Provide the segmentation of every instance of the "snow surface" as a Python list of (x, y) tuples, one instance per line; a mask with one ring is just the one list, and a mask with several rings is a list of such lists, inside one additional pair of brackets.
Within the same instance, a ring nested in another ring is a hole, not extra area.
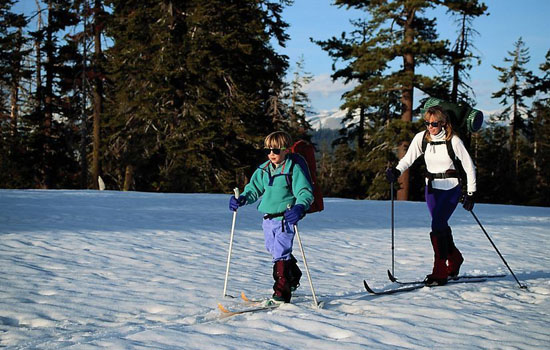
[[(300, 232), (316, 293), (324, 303), (322, 310), (313, 308), (310, 288), (305, 273), (293, 303), (284, 305), (278, 309), (220, 319), (217, 302), (234, 309), (244, 306), (240, 300), (222, 297), (232, 214), (227, 210), (229, 195), (201, 194), (169, 194), (103, 191), (0, 190), (0, 347), (11, 349), (379, 349), (417, 349), (449, 347), (456, 349), (550, 349), (548, 325), (550, 318), (550, 208), (476, 204), (475, 212), (518, 278), (529, 286), (529, 291), (520, 289), (472, 216), (459, 207), (451, 220), (456, 243), (465, 256), (463, 274), (506, 273), (506, 277), (480, 283), (458, 284), (384, 296), (372, 296), (363, 291), (362, 280), (367, 279), (373, 288), (392, 287), (385, 273), (391, 266), (390, 202), (327, 199), (325, 212), (308, 215), (300, 225)], [(272, 283), (270, 255), (264, 251), (260, 215), (252, 205), (238, 211), (228, 290), (228, 294), (237, 295), (243, 290), (251, 299), (270, 296)], [(429, 218), (424, 202), (395, 202), (395, 274), (403, 280), (421, 278), (431, 270), (432, 255), (428, 232)], [(299, 247), (296, 241), (294, 253), (303, 268)]]

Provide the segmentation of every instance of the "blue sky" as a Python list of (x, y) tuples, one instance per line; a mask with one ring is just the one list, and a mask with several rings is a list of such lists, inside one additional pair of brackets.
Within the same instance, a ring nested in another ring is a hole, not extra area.
[[(539, 74), (538, 68), (545, 60), (545, 55), (550, 49), (550, 0), (485, 0), (490, 15), (478, 18), (473, 22), (479, 34), (473, 41), (477, 49), (476, 54), (481, 57), (482, 63), (470, 71), (470, 83), (476, 94), (477, 108), (487, 111), (500, 109), (499, 100), (491, 98), (491, 94), (502, 88), (498, 80), (498, 73), (491, 65), (506, 66), (504, 59), (514, 47), (514, 43), (521, 37), (529, 50), (531, 59), (527, 68)], [(361, 18), (364, 14), (356, 10), (348, 10), (331, 5), (334, 0), (295, 0), (294, 5), (285, 9), (283, 16), (290, 25), (288, 32), (291, 39), (281, 51), (290, 57), (290, 63), (292, 68), (301, 55), (304, 59), (305, 70), (315, 75), (315, 81), (305, 89), (311, 100), (313, 110), (317, 111), (337, 109), (341, 104), (340, 95), (349, 88), (340, 83), (333, 84), (330, 79), (332, 59), (316, 45), (310, 42), (310, 36), (316, 40), (323, 40), (340, 35), (342, 31), (350, 32), (351, 26), (348, 20)], [(438, 16), (438, 30), (440, 37), (454, 42), (456, 31), (454, 20), (443, 11), (437, 11), (428, 17)], [(436, 70), (431, 69), (432, 74), (436, 74)]]

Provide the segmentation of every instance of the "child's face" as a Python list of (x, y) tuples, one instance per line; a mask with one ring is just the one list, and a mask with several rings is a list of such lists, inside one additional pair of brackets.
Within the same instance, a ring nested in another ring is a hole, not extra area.
[[(266, 154), (269, 150), (269, 154), (267, 154), (269, 160), (273, 163), (277, 165), (281, 164), (285, 159), (287, 154), (289, 153), (289, 150), (285, 148), (280, 148), (273, 147), (269, 148), (266, 148)], [(278, 153), (280, 154), (275, 154)]]

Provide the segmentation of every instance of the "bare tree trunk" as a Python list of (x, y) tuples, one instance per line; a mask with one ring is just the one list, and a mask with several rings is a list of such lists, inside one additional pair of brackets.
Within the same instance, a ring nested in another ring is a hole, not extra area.
[(462, 16), (460, 36), (456, 45), (456, 47), (453, 53), (452, 61), (453, 71), (453, 75), (451, 95), (451, 102), (456, 103), (458, 102), (458, 90), (460, 83), (460, 62), (464, 59), (467, 47), (466, 30), (466, 21), (467, 17), (464, 13)]
[(10, 102), (11, 106), (10, 109), (11, 131), (11, 137), (17, 137), (18, 116), (19, 112), (18, 105), (19, 82), (15, 80), (12, 84), (10, 96)]
[(362, 107), (360, 107), (360, 118), (358, 128), (358, 133), (357, 138), (358, 144), (358, 148), (361, 149), (364, 147), (365, 141), (365, 109), (362, 105)]
[[(36, 90), (37, 94), (36, 101), (36, 108), (40, 108), (42, 101), (42, 88), (41, 71), (42, 67), (41, 60), (41, 47), (40, 45), (41, 43), (38, 38), (35, 43), (36, 65)], [(40, 4), (39, 0), (36, 0), (37, 10), (38, 15), (37, 18), (37, 32), (40, 32), (42, 28), (42, 20)]]
[(98, 70), (101, 70), (102, 53), (101, 40), (101, 21), (99, 15), (102, 11), (102, 5), (100, 0), (96, 0), (94, 6), (94, 11), (95, 15), (94, 22), (94, 42), (95, 50), (94, 65), (95, 69), (94, 80), (94, 91), (93, 134), (93, 150), (92, 167), (93, 189), (99, 189), (98, 179), (101, 174), (101, 170), (99, 153), (100, 145), (100, 120), (103, 109), (103, 82)]
[(81, 79), (82, 81), (82, 105), (81, 128), (81, 143), (80, 147), (81, 159), (81, 174), (80, 178), (81, 182), (80, 187), (86, 190), (88, 183), (88, 170), (87, 147), (88, 132), (87, 123), (87, 110), (86, 112), (87, 102), (86, 84), (87, 78), (86, 74), (87, 62), (87, 31), (88, 29), (87, 20), (89, 13), (88, 1), (84, 1), (83, 6), (83, 34), (82, 38), (83, 42), (82, 71)]
[[(13, 78), (10, 94), (10, 102), (11, 106), (10, 109), (11, 131), (11, 136), (16, 137), (17, 135), (18, 118), (19, 112), (18, 104), (19, 100), (20, 78), (21, 61), (15, 63)], [(20, 39), (22, 35), (22, 28), (19, 28), (18, 33), (18, 38), (17, 42), (19, 43), (16, 49), (16, 55), (18, 57), (21, 50), (21, 43)]]
[[(413, 93), (414, 83), (413, 83), (415, 71), (415, 61), (414, 54), (410, 52), (406, 52), (403, 56), (404, 72), (406, 79), (403, 85), (403, 90), (401, 99), (402, 105), (402, 112), (401, 119), (408, 122), (412, 122)], [(406, 46), (412, 45), (414, 41), (414, 30), (412, 29), (412, 25), (415, 15), (415, 9), (411, 9), (407, 11), (407, 18), (404, 27), (404, 42)], [(409, 194), (409, 171), (407, 170), (399, 177), (400, 188), (397, 192), (397, 200), (408, 200)], [(398, 155), (400, 159), (404, 157), (410, 142), (404, 141), (399, 146), (398, 151)]]
[(127, 191), (131, 190), (133, 181), (133, 166), (131, 165), (127, 165), (125, 171), (125, 176), (124, 180), (123, 191)]
[(44, 120), (43, 124), (45, 140), (44, 145), (44, 162), (43, 171), (42, 188), (48, 189), (52, 187), (52, 172), (50, 163), (52, 159), (51, 134), (53, 107), (53, 67), (54, 57), (53, 28), (51, 25), (53, 21), (53, 11), (51, 1), (48, 4), (48, 27), (46, 33), (46, 55), (47, 59), (46, 70), (46, 85), (44, 93)]

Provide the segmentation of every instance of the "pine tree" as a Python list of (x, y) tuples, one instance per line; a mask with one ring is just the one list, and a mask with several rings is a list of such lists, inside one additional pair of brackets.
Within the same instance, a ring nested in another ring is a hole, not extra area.
[(473, 104), (474, 101), (472, 95), (475, 95), (472, 89), (466, 82), (469, 78), (468, 72), (473, 66), (473, 61), (477, 61), (478, 66), (481, 60), (473, 52), (473, 38), (480, 34), (473, 28), (473, 20), (477, 17), (484, 15), (487, 10), (487, 6), (483, 3), (479, 4), (478, 0), (454, 0), (447, 2), (448, 12), (452, 13), (455, 17), (458, 25), (458, 36), (453, 46), (448, 55), (449, 63), (452, 70), (452, 84), (450, 96), (450, 101), (454, 103), (461, 101), (467, 102)]
[[(345, 95), (349, 107), (359, 108), (361, 119), (368, 113), (373, 113), (376, 119), (389, 118), (378, 111), (379, 106), (385, 106), (383, 110), (392, 110), (396, 102), (390, 98), (397, 94), (399, 101), (396, 112), (404, 122), (411, 124), (413, 108), (413, 89), (417, 88), (429, 93), (434, 90), (442, 90), (441, 81), (417, 74), (416, 69), (419, 65), (430, 64), (443, 57), (447, 51), (447, 42), (437, 38), (435, 19), (428, 19), (421, 16), (425, 11), (440, 4), (440, 1), (414, 1), (406, 0), (384, 1), (336, 0), (336, 5), (365, 10), (369, 17), (364, 21), (358, 21), (354, 23), (358, 30), (355, 37), (349, 39), (344, 36), (340, 39), (336, 38), (321, 43), (331, 56), (349, 62), (349, 65), (339, 71), (332, 77), (343, 76), (351, 80), (357, 79), (358, 86)], [(400, 178), (400, 188), (397, 199), (407, 199), (409, 195), (409, 172), (405, 172)], [(400, 158), (404, 156), (409, 140), (394, 139), (399, 143), (398, 152)], [(362, 133), (361, 125), (361, 121), (358, 130)], [(398, 64), (399, 68), (394, 68)]]
[(542, 75), (533, 75), (528, 79), (529, 85), (524, 91), (525, 97), (536, 97), (530, 112), (533, 115), (532, 142), (533, 155), (532, 162), (535, 173), (536, 184), (535, 187), (535, 196), (536, 200), (532, 201), (534, 205), (550, 205), (550, 183), (548, 175), (550, 172), (550, 99), (548, 95), (550, 92), (550, 49), (546, 55), (546, 61), (539, 66)]
[(24, 159), (22, 143), (22, 137), (19, 133), (20, 125), (20, 97), (24, 80), (30, 76), (30, 71), (24, 67), (24, 58), (28, 53), (27, 43), (28, 39), (23, 34), (23, 29), (28, 23), (27, 19), (22, 15), (11, 12), (14, 1), (9, 0), (0, 2), (0, 124), (0, 186), (5, 187), (17, 187), (25, 184), (25, 180), (21, 176), (22, 170), (26, 167), (22, 160)]
[(506, 147), (509, 140), (507, 128), (503, 127), (496, 118), (491, 118), (488, 122), (488, 126), (480, 132), (479, 139), (477, 143), (478, 151), (476, 175), (478, 192), (477, 190), (476, 194), (478, 202), (499, 203), (506, 204), (513, 203), (513, 195), (515, 191), (514, 176), (511, 167), (513, 156), (508, 147)]
[[(103, 53), (102, 43), (104, 28), (108, 18), (108, 14), (104, 9), (104, 1), (100, 0), (89, 1), (83, 0), (82, 3), (81, 16), (83, 24), (83, 31), (77, 36), (82, 43), (83, 59), (84, 65), (82, 73), (82, 82), (84, 87), (90, 87), (90, 100), (92, 107), (92, 133), (91, 138), (92, 148), (91, 157), (83, 157), (83, 163), (86, 158), (91, 158), (91, 187), (94, 189), (99, 189), (98, 179), (101, 174), (100, 150), (101, 146), (101, 116), (103, 112), (105, 95), (104, 91), (105, 69), (105, 57)], [(88, 145), (90, 141), (88, 134), (88, 127), (83, 128), (83, 136), (81, 152), (88, 155)], [(83, 168), (83, 174), (87, 167), (87, 163)], [(82, 179), (86, 179), (87, 170)], [(85, 88), (83, 93), (88, 94)], [(84, 186), (88, 185), (86, 180)]]
[(304, 86), (312, 82), (313, 80), (313, 76), (305, 70), (303, 56), (296, 63), (292, 80), (289, 84), (288, 83), (283, 91), (283, 102), (286, 105), (287, 119), (281, 129), (286, 129), (294, 139), (303, 139), (310, 141), (311, 137), (309, 133), (311, 130), (311, 126), (306, 119), (307, 115), (311, 113), (311, 107), (310, 100), (307, 94), (304, 90)]
[[(109, 172), (117, 175), (111, 179), (122, 188), (129, 188), (129, 182), (135, 183), (135, 189), (178, 191), (228, 191), (246, 172), (253, 171), (251, 164), (257, 163), (261, 141), (273, 124), (266, 114), (269, 98), (277, 91), (281, 91), (282, 78), (287, 67), (286, 58), (276, 53), (269, 40), (277, 40), (283, 44), (287, 37), (283, 30), (287, 27), (280, 17), (283, 4), (267, 1), (237, 0), (228, 2), (219, 0), (205, 1), (191, 0), (166, 3), (146, 2), (111, 1), (113, 13), (109, 34), (114, 40), (114, 45), (109, 50), (112, 91), (107, 125), (109, 136)], [(122, 183), (125, 173), (134, 173), (134, 178)]]
[(504, 84), (503, 88), (493, 94), (492, 98), (500, 98), (500, 104), (505, 107), (499, 116), (501, 120), (510, 120), (509, 147), (515, 155), (515, 166), (514, 166), (516, 177), (519, 173), (519, 161), (520, 155), (519, 144), (517, 140), (519, 134), (527, 129), (527, 121), (522, 118), (522, 114), (526, 114), (527, 107), (524, 101), (524, 91), (526, 88), (526, 83), (533, 74), (524, 67), (530, 60), (529, 51), (521, 37), (514, 44), (514, 50), (508, 52), (509, 57), (504, 58), (504, 63), (510, 63), (509, 67), (501, 67), (493, 65), (493, 68), (500, 72), (499, 81)]

